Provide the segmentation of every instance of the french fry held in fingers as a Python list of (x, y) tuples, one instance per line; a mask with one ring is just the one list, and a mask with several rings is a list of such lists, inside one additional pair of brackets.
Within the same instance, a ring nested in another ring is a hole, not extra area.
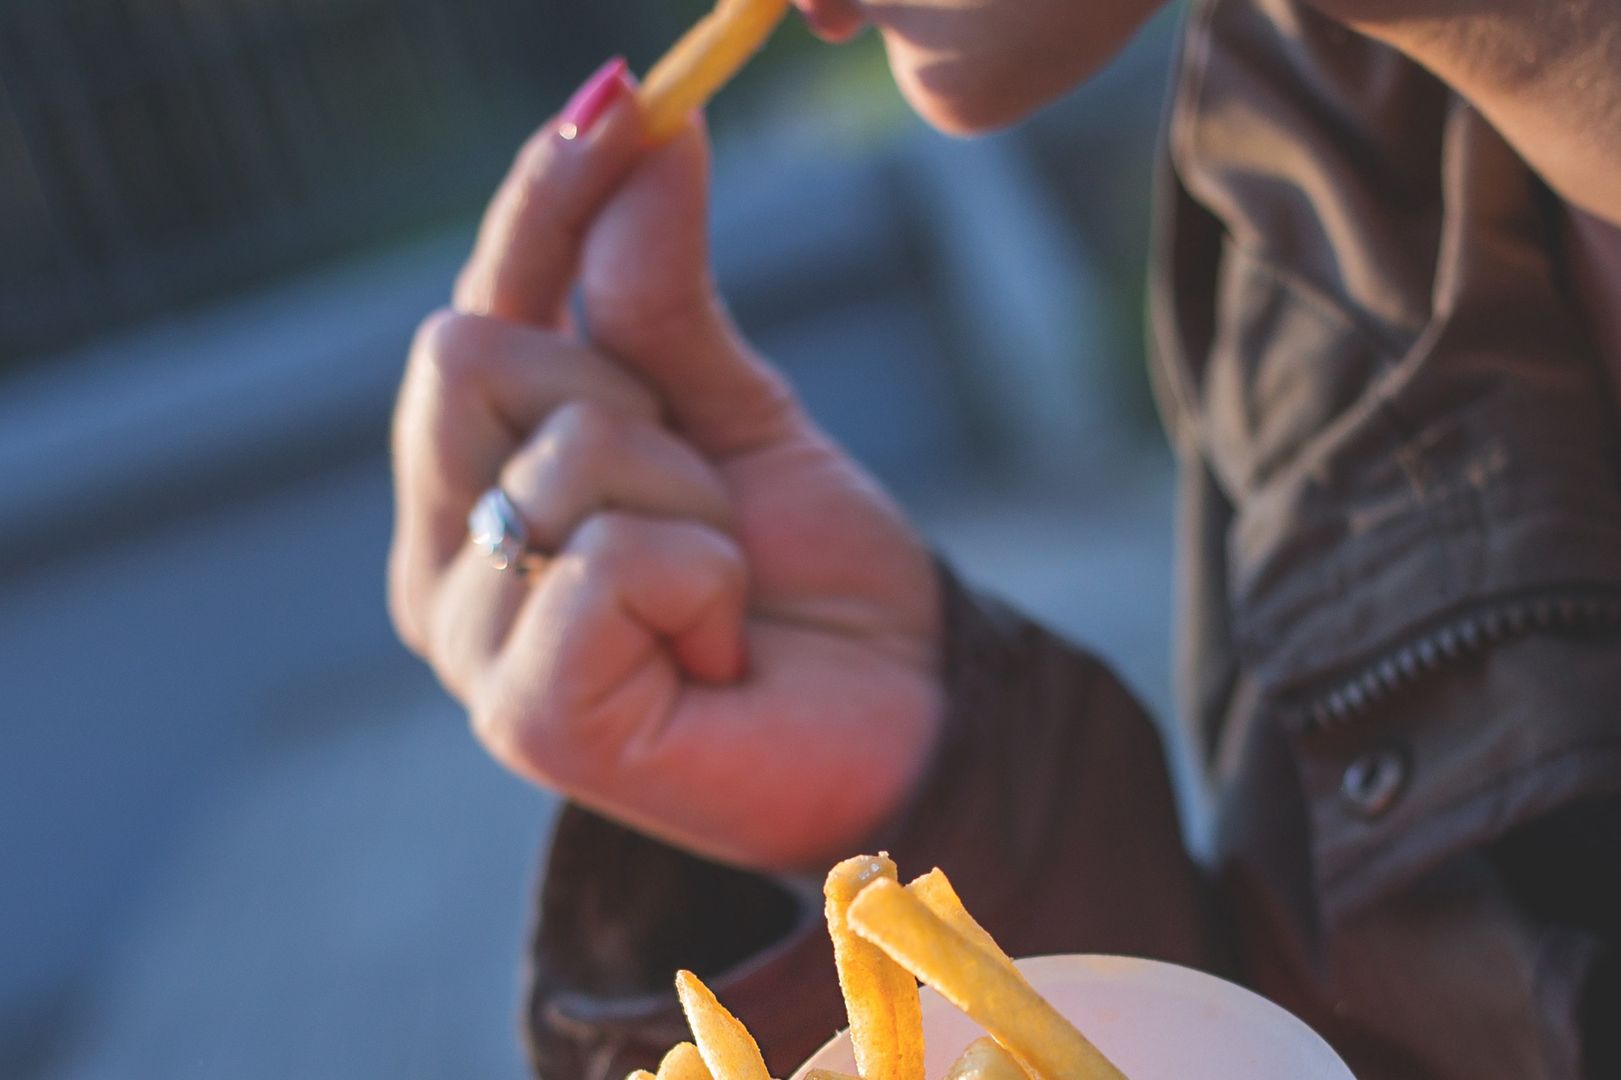
[(952, 1067), (945, 1080), (1029, 1080), (1029, 1077), (1017, 1060), (991, 1038), (981, 1038), (972, 1043)]
[(714, 1080), (697, 1047), (689, 1042), (682, 1042), (673, 1047), (662, 1059), (655, 1080)]
[(790, 0), (720, 0), (713, 11), (698, 22), (649, 72), (638, 94), (645, 120), (647, 134), (655, 142), (665, 142), (683, 129), (692, 113), (701, 107), (730, 80), (765, 42), (787, 13)]
[(709, 988), (690, 971), (682, 970), (676, 976), (677, 992), (703, 1062), (714, 1080), (771, 1080), (758, 1045), (742, 1023), (721, 1005)]
[(838, 863), (825, 880), (826, 917), (841, 990), (845, 1001), (852, 1045), (861, 1080), (924, 1080), (924, 1051), (920, 1000), (915, 978), (880, 949), (849, 929), (846, 914), (852, 901), (873, 881), (881, 879), (896, 883), (896, 865), (885, 855), (862, 855)]
[(880, 878), (868, 884), (850, 905), (847, 915), (851, 929), (876, 945), (987, 1030), (1039, 1080), (1125, 1080), (1122, 1073), (1023, 978), (1010, 973), (1002, 960), (956, 931), (898, 883)]

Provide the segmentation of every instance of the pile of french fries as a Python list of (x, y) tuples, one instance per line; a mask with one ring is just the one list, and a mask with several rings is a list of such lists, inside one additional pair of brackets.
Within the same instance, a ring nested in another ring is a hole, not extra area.
[[(832, 868), (825, 885), (826, 912), (859, 1080), (924, 1080), (924, 1039), (918, 983), (919, 979), (978, 1023), (991, 1035), (969, 1044), (949, 1071), (945, 1080), (1126, 1080), (1121, 1072), (1032, 987), (986, 931), (968, 914), (945, 874), (937, 868), (901, 887), (894, 862), (882, 854), (849, 859)], [(627, 1080), (770, 1080), (760, 1049), (745, 1027), (694, 974), (682, 970), (675, 984), (695, 1041), (678, 1045), (665, 1056), (656, 1075), (637, 1070)], [(857, 1080), (834, 1072), (813, 1069), (807, 1080)]]

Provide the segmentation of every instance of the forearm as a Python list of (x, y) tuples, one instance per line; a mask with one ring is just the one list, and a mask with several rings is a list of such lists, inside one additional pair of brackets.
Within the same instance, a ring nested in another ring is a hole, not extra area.
[(1612, 223), (1621, 225), (1621, 185), (1614, 181), (1621, 169), (1621, 11), (1609, 0), (1314, 0), (1316, 8), (1359, 31), (1401, 50), (1444, 80), (1475, 106), (1564, 199)]

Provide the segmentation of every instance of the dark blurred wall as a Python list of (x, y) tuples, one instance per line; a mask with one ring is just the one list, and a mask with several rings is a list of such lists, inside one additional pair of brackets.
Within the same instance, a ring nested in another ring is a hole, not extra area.
[(521, 136), (590, 67), (617, 49), (651, 55), (702, 4), (629, 0), (588, 4), (561, 0), (10, 0), (0, 6), (0, 369), (177, 306), (219, 295), (270, 276), (398, 235), (476, 204)]

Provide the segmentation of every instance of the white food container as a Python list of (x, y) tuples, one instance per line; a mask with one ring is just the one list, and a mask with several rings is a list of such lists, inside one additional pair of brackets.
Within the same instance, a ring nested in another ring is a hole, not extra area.
[[(1061, 955), (1019, 960), (1017, 965), (1038, 992), (1068, 1018), (1131, 1080), (1355, 1080), (1351, 1072), (1322, 1038), (1287, 1011), (1248, 990), (1210, 975), (1167, 963), (1113, 956)], [(927, 986), (921, 990), (927, 1080), (941, 1080), (968, 1044), (986, 1032)], [(853, 1075), (856, 1071), (847, 1031), (836, 1036), (802, 1065), (791, 1080), (802, 1080), (811, 1068), (825, 1068)]]

